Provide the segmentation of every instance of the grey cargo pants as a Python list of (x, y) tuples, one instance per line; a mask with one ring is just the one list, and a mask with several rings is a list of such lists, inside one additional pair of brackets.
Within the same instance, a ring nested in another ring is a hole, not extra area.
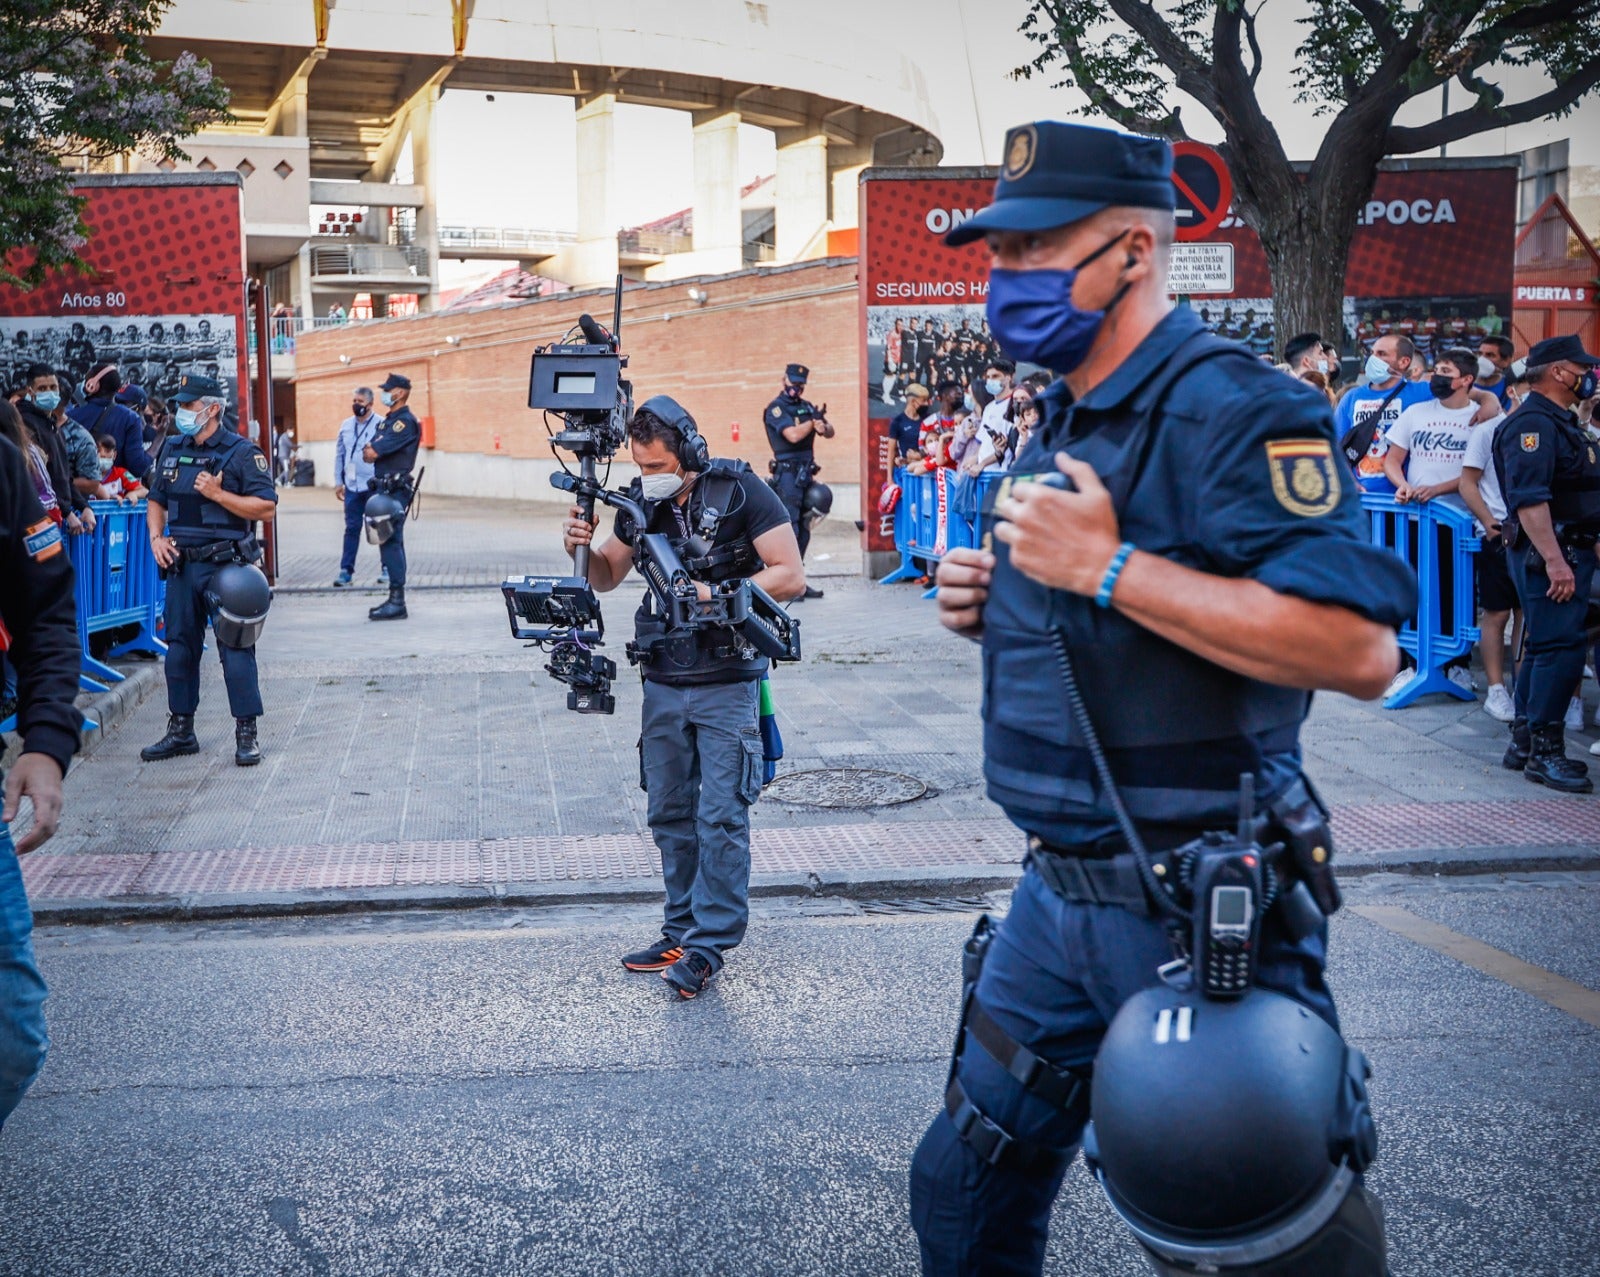
[(641, 786), (647, 791), (647, 818), (662, 859), (666, 893), (664, 935), (684, 948), (698, 950), (719, 970), (723, 952), (739, 944), (747, 927), (750, 865), (749, 808), (760, 794), (763, 764), (759, 725), (759, 680), (696, 686), (673, 686), (645, 680), (640, 748)]

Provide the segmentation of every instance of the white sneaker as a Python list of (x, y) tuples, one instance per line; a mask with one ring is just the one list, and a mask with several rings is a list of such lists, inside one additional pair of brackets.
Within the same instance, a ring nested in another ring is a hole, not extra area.
[(1409, 667), (1400, 669), (1385, 690), (1380, 700), (1386, 700), (1410, 682), (1416, 673), (1415, 669)]
[(1591, 745), (1589, 752), (1593, 755), (1600, 756), (1600, 740)]
[(1583, 708), (1581, 698), (1574, 696), (1571, 701), (1564, 718), (1564, 725), (1567, 730), (1581, 731), (1584, 725)]
[(1476, 686), (1472, 674), (1467, 668), (1458, 666), (1447, 669), (1446, 675), (1450, 682), (1463, 690), (1476, 695)]
[(1510, 722), (1515, 718), (1514, 700), (1504, 685), (1498, 684), (1490, 688), (1482, 709), (1493, 718), (1501, 722)]

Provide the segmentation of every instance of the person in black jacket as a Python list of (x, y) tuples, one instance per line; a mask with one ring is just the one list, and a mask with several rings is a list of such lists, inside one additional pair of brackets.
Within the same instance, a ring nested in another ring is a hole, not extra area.
[[(77, 746), (80, 717), (75, 707), (80, 656), (77, 643), (73, 574), (60, 529), (40, 507), (23, 454), (8, 434), (0, 434), (0, 642), (19, 676), (16, 724), (23, 748), (5, 781), (0, 821), (0, 1126), (14, 1109), (44, 1061), (47, 1039), (42, 1008), (46, 990), (32, 954), (30, 913), (17, 857), (37, 849), (55, 833), (62, 808), (62, 781)], [(9, 831), (26, 798), (32, 808), (32, 827), (15, 845)]]

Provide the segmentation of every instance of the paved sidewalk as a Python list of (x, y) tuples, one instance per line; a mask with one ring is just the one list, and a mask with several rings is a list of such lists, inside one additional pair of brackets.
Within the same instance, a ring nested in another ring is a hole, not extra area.
[[(330, 589), (280, 595), (260, 645), (265, 763), (253, 770), (233, 766), (231, 727), (216, 660), (204, 661), (200, 755), (144, 765), (137, 751), (163, 731), (165, 698), (154, 693), (69, 777), (67, 814), (53, 843), (24, 863), (30, 890), (42, 916), (111, 906), (171, 912), (345, 906), (361, 902), (560, 896), (597, 889), (651, 895), (659, 881), (637, 781), (638, 681), (623, 668), (615, 717), (571, 715), (538, 655), (512, 640), (493, 571), (473, 558), (486, 542), (520, 545), (518, 570), (535, 570), (557, 534), (558, 516), (537, 507), (529, 519), (502, 507), (440, 513), (440, 568), (421, 537), (414, 553), (419, 573), (479, 575), (480, 587), (415, 592), (409, 621), (376, 626), (364, 617), (371, 598)], [(818, 807), (766, 798), (754, 809), (756, 883), (771, 889), (869, 889), (872, 884), (1002, 881), (1015, 872), (1019, 840), (982, 792), (978, 649), (942, 630), (915, 586), (882, 587), (844, 574), (826, 580), (827, 598), (797, 605), (807, 659), (773, 680), (787, 753), (779, 777), (806, 771), (901, 773), (928, 787), (925, 796), (889, 807)], [(1438, 698), (1396, 714), (1332, 695), (1318, 697), (1305, 737), (1309, 771), (1336, 810), (1336, 829), (1346, 870), (1576, 867), (1600, 863), (1600, 799), (1556, 796), (1498, 767), (1507, 731), (1474, 705)], [(641, 589), (628, 586), (607, 601), (617, 657)], [(321, 517), (289, 509), (286, 546)], [(1593, 729), (1571, 739), (1586, 760)], [(292, 502), (328, 493), (288, 492)]]

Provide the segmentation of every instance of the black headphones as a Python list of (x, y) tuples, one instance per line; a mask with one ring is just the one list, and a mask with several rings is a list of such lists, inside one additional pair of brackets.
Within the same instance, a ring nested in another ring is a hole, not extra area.
[(711, 459), (708, 446), (691, 415), (670, 397), (657, 394), (638, 407), (638, 412), (648, 412), (670, 427), (678, 436), (678, 445), (672, 450), (682, 466), (689, 471), (703, 473), (709, 469)]

